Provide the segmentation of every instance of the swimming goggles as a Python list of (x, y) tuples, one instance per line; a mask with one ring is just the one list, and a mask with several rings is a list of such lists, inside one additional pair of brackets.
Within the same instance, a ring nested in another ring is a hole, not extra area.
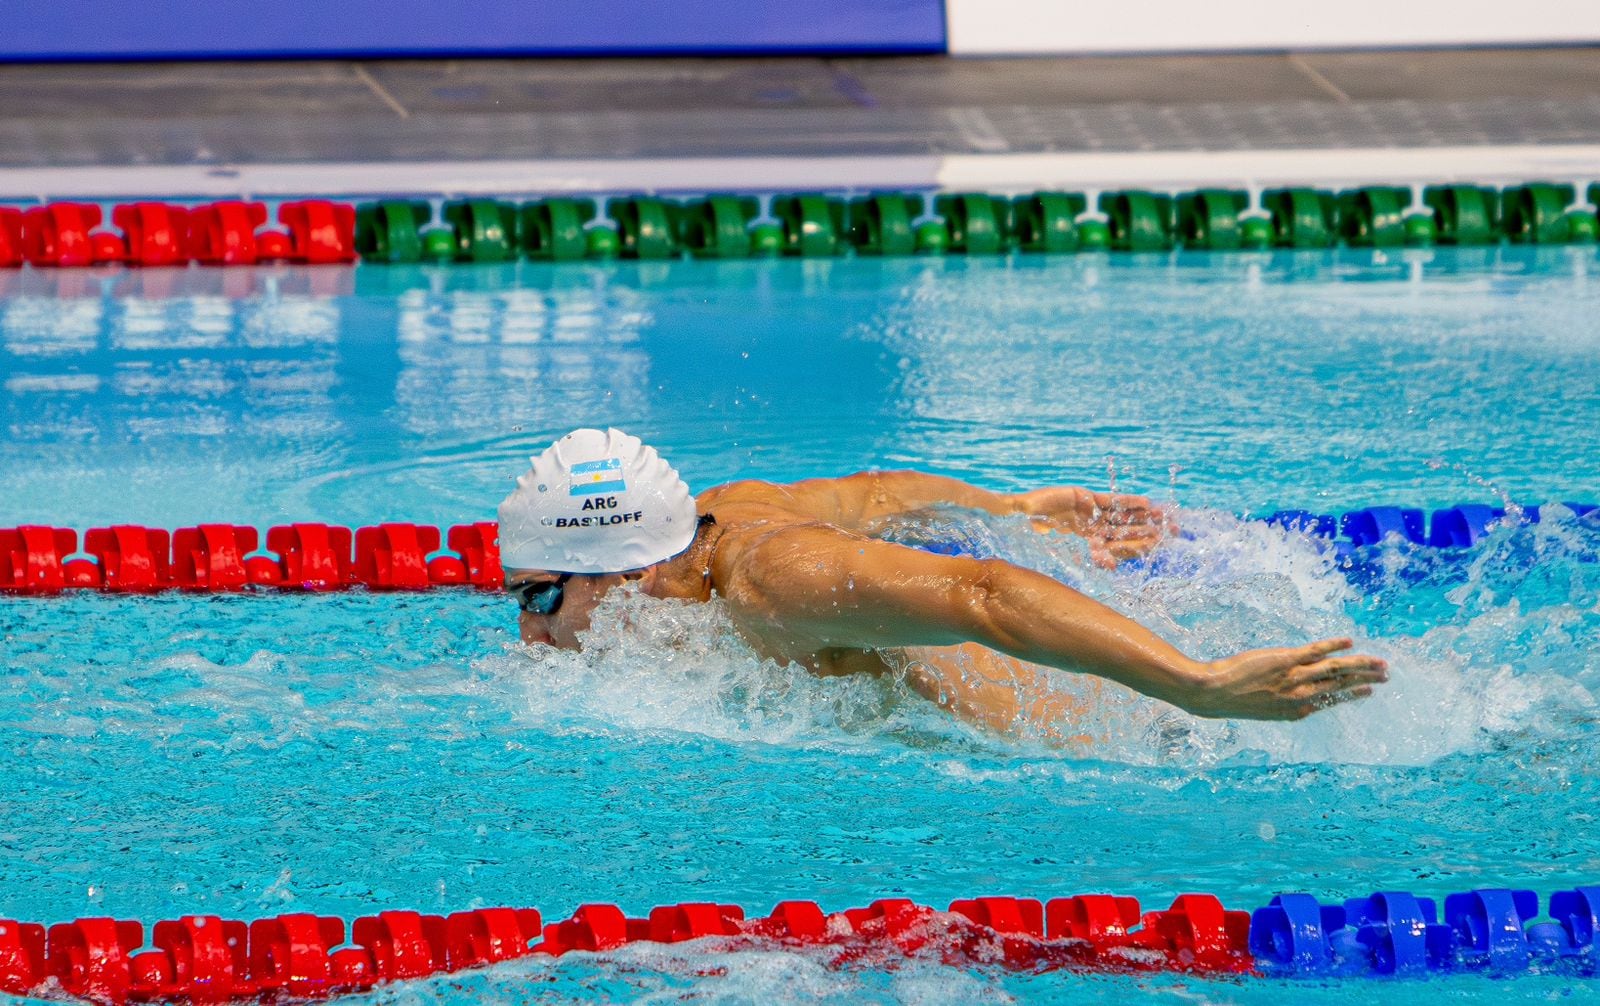
[(563, 603), (565, 586), (574, 574), (570, 573), (563, 573), (553, 580), (527, 581), (507, 588), (507, 592), (515, 598), (521, 611), (547, 616), (555, 614)]

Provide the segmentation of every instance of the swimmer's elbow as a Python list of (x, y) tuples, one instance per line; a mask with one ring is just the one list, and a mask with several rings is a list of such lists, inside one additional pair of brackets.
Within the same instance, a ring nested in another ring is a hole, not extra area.
[(957, 624), (964, 623), (970, 640), (983, 643), (1006, 652), (1013, 652), (1021, 641), (1016, 630), (1027, 614), (1018, 608), (1019, 593), (1014, 582), (1017, 568), (999, 559), (974, 560), (978, 570), (963, 587), (954, 614), (961, 616)]

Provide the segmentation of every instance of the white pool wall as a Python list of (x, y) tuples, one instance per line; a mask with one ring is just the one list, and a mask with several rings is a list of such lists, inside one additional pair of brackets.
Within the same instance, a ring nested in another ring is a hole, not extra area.
[(1600, 3), (1595, 0), (1523, 0), (1514, 4), (1496, 0), (1281, 0), (977, 0), (946, 0), (947, 47), (951, 54), (968, 56), (1079, 53), (1133, 53), (1578, 44), (1600, 41)]

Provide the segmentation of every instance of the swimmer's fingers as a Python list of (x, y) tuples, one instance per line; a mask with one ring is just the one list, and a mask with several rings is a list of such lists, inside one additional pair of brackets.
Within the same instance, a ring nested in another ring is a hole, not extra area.
[(1106, 550), (1118, 558), (1124, 560), (1137, 558), (1145, 555), (1152, 551), (1162, 543), (1163, 539), (1157, 535), (1133, 539), (1128, 539), (1104, 543)]
[(1087, 494), (1092, 501), (1093, 510), (1088, 516), (1089, 522), (1096, 527), (1119, 527), (1152, 528), (1168, 535), (1176, 534), (1178, 530), (1173, 507), (1152, 502), (1148, 497), (1105, 493)]
[(1353, 638), (1345, 637), (1335, 637), (1313, 642), (1300, 647), (1294, 648), (1292, 652), (1296, 663), (1306, 664), (1313, 663), (1334, 653), (1352, 648), (1354, 644)]
[(1146, 497), (1111, 493), (1097, 492), (1086, 488), (1073, 486), (1050, 486), (1018, 493), (1014, 498), (1020, 510), (1030, 515), (1063, 520), (1087, 520), (1102, 515), (1143, 513), (1155, 506)]
[(1291, 675), (1293, 682), (1285, 692), (1286, 697), (1298, 702), (1295, 712), (1300, 719), (1319, 710), (1372, 695), (1374, 685), (1388, 681), (1386, 662), (1376, 658), (1358, 655), (1321, 661), (1298, 668)]
[(1167, 537), (1160, 529), (1144, 526), (1109, 527), (1101, 525), (1092, 525), (1082, 528), (1064, 528), (1035, 519), (1035, 528), (1040, 531), (1061, 530), (1084, 538), (1096, 545), (1104, 546), (1131, 555), (1142, 554), (1164, 542)]
[(1108, 569), (1114, 568), (1119, 563), (1145, 555), (1160, 545), (1163, 539), (1158, 534), (1134, 538), (1128, 538), (1110, 541), (1098, 536), (1089, 536), (1091, 558), (1096, 564)]
[(1298, 718), (1304, 718), (1316, 712), (1331, 708), (1340, 704), (1370, 697), (1373, 692), (1372, 686), (1364, 685), (1342, 691), (1324, 693), (1303, 703), (1297, 710)]
[(1074, 531), (1080, 530), (1093, 520), (1095, 509), (1091, 493), (1087, 490), (1069, 486), (1058, 486), (1032, 490), (1017, 494), (1015, 498), (1019, 510), (1034, 518), (1037, 525), (1057, 524), (1066, 529)]
[(1294, 648), (1273, 648), (1249, 651), (1213, 662), (1199, 692), (1192, 694), (1186, 708), (1200, 715), (1258, 719), (1300, 719), (1321, 708), (1369, 695), (1373, 686), (1387, 680), (1387, 664), (1379, 658), (1360, 654), (1336, 655), (1354, 645), (1349, 638), (1333, 638)]
[(1387, 663), (1382, 659), (1366, 655), (1352, 655), (1321, 660), (1300, 666), (1292, 675), (1296, 683), (1308, 685), (1332, 684), (1341, 688), (1356, 683), (1381, 683), (1387, 680)]
[(1094, 526), (1087, 532), (1102, 540), (1116, 541), (1158, 540), (1166, 536), (1159, 527), (1141, 524), (1123, 524), (1125, 525)]
[(1143, 514), (1159, 512), (1167, 509), (1166, 505), (1157, 503), (1142, 495), (1084, 490), (1084, 500), (1102, 513)]
[(1093, 515), (1107, 520), (1122, 521), (1139, 518), (1160, 510), (1159, 506), (1146, 497), (1137, 495), (1100, 492), (1084, 490), (1081, 504), (1091, 508)]
[(1098, 565), (1108, 569), (1113, 568), (1121, 562), (1139, 558), (1152, 552), (1166, 540), (1164, 535), (1151, 532), (1143, 534), (1129, 534), (1112, 537), (1091, 532), (1082, 535), (1089, 541), (1091, 557)]
[(1018, 494), (1016, 498), (1020, 509), (1032, 518), (1035, 529), (1040, 532), (1064, 531), (1089, 540), (1093, 560), (1103, 567), (1112, 568), (1119, 562), (1145, 555), (1160, 545), (1164, 539), (1177, 533), (1177, 526), (1168, 507), (1152, 503), (1147, 497), (1112, 493), (1101, 493), (1078, 487), (1048, 487)]
[(1053, 523), (1070, 532), (1093, 536), (1134, 528), (1135, 533), (1150, 532), (1169, 535), (1177, 533), (1177, 525), (1170, 508), (1153, 502), (1144, 496), (1093, 491), (1082, 487), (1059, 486), (1032, 490), (1016, 495), (1018, 508), (1035, 519), (1036, 526), (1045, 531)]

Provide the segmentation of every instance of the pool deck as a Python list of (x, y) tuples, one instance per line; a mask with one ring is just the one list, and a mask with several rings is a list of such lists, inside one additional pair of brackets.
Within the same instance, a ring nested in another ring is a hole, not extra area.
[[(790, 163), (799, 169), (754, 178), (752, 184), (831, 184), (820, 161), (839, 161), (841, 175), (872, 183), (921, 178), (927, 158), (938, 158), (937, 181), (962, 184), (948, 158), (978, 158), (973, 184), (999, 179), (994, 166), (1010, 164), (1019, 184), (1050, 171), (1038, 164), (1097, 164), (1092, 173), (1117, 174), (1116, 158), (1205, 157), (1229, 166), (1228, 155), (1352, 151), (1410, 154), (1466, 177), (1513, 172), (1502, 163), (1472, 169), (1474, 154), (1505, 148), (1524, 152), (1519, 171), (1542, 149), (1570, 154), (1548, 170), (1565, 178), (1600, 172), (1600, 48), (1547, 48), (1112, 57), (990, 58), (913, 57), (845, 58), (506, 59), (0, 65), (0, 199), (96, 191), (80, 174), (115, 167), (138, 189), (229, 187), (266, 193), (283, 190), (252, 166), (289, 167), (308, 189), (321, 183), (315, 166), (476, 166), (436, 189), (493, 189), (497, 166), (526, 181), (530, 165), (567, 164), (569, 179), (536, 177), (529, 188), (630, 187), (637, 179), (604, 166), (652, 161), (654, 179), (676, 163), (704, 176), (712, 164)], [(413, 183), (402, 173), (370, 187), (400, 191)], [(851, 159), (898, 167), (863, 172)], [(127, 169), (154, 171), (142, 186)]]

